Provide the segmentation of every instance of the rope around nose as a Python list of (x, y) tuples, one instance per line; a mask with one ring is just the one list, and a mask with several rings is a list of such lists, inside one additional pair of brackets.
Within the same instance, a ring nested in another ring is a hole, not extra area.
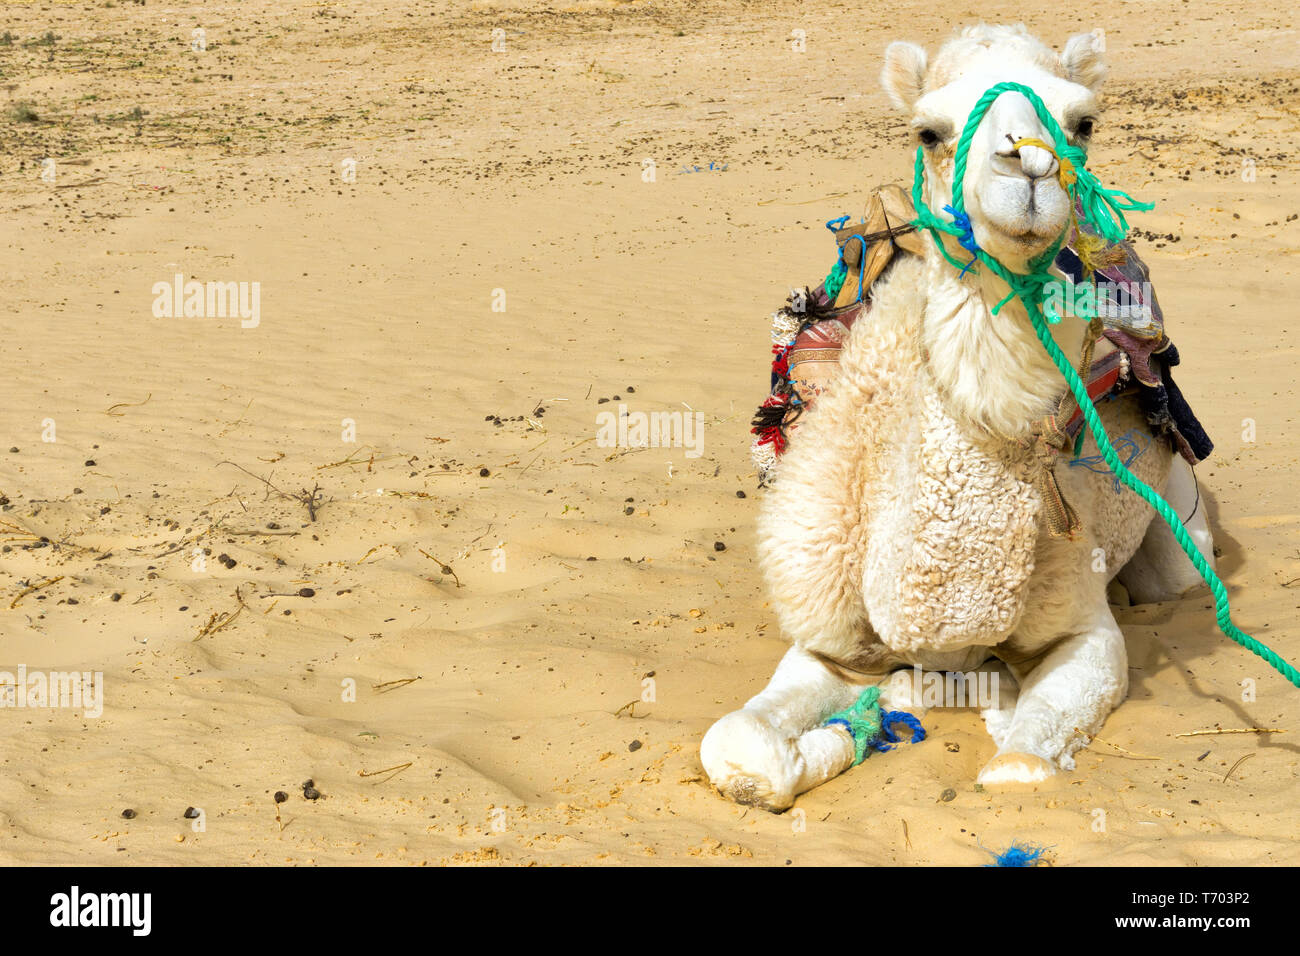
[[(1004, 92), (1015, 91), (1027, 98), (1056, 143), (1049, 145), (1037, 139), (1022, 139), (1015, 143), (1048, 149), (1058, 158), (1058, 177), (1070, 200), (1072, 224), (1076, 202), (1082, 209), (1082, 218), (1110, 243), (1122, 241), (1129, 229), (1123, 212), (1151, 210), (1153, 204), (1139, 202), (1121, 191), (1105, 189), (1086, 167), (1086, 151), (1070, 143), (1061, 128), (1033, 89), (1022, 84), (1004, 81), (988, 89), (973, 108), (959, 139), (955, 158), (952, 203), (945, 209), (953, 215), (952, 223), (938, 218), (922, 199), (925, 172), (923, 148), (917, 148), (912, 196), (917, 215), (913, 225), (929, 231), (940, 253), (954, 267), (964, 272), (981, 262), (1012, 289), (992, 310), (996, 314), (1014, 294), (1023, 302), (1039, 340), (1065, 380), (1104, 459), (1115, 475), (1152, 507), (1169, 526), (1177, 542), (1214, 595), (1218, 627), (1227, 637), (1259, 656), (1295, 686), (1300, 688), (1300, 671), (1267, 646), (1239, 629), (1232, 621), (1226, 587), (1195, 544), (1176, 512), (1159, 494), (1131, 473), (1113, 447), (1084, 384), (1053, 338), (1047, 325), (1059, 323), (1061, 316), (1044, 312), (1047, 287), (1058, 280), (1048, 272), (1066, 238), (1068, 227), (1046, 252), (1029, 263), (1029, 273), (1013, 273), (978, 246), (964, 201), (963, 188), (970, 145), (977, 128), (994, 101)], [(974, 257), (968, 264), (957, 261), (945, 248), (940, 233), (951, 235)]]
[(1072, 161), (1067, 157), (1060, 156), (1054, 147), (1037, 138), (1027, 137), (1013, 141), (1013, 149), (1018, 150), (1025, 146), (1033, 146), (1048, 151), (1058, 162), (1058, 180), (1063, 190), (1068, 193), (1071, 187), (1077, 180), (1077, 175)]

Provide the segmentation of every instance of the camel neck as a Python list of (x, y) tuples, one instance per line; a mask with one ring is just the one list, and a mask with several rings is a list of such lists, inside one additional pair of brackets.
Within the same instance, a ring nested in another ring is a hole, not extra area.
[[(950, 413), (958, 420), (1010, 440), (1022, 440), (1044, 416), (1051, 413), (1066, 385), (1039, 341), (1023, 304), (1014, 296), (995, 314), (992, 309), (1010, 292), (1005, 282), (979, 266), (961, 277), (934, 248), (926, 256), (927, 302), (921, 328), (922, 344), (930, 370), (941, 389)], [(1079, 355), (1086, 324), (1069, 317), (1053, 328), (1051, 333), (1067, 356)]]

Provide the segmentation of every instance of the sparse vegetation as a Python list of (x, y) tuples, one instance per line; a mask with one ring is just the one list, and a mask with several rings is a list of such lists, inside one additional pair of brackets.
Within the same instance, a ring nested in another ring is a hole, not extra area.
[(6, 111), (7, 117), (11, 123), (35, 123), (40, 121), (40, 117), (30, 101), (22, 100), (10, 104)]

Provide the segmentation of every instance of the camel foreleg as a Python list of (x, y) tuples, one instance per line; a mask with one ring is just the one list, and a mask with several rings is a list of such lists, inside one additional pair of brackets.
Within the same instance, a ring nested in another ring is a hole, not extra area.
[[(862, 682), (848, 680), (799, 647), (792, 647), (784, 656), (767, 687), (743, 706), (715, 722), (701, 742), (701, 761), (713, 785), (731, 800), (777, 812), (789, 808), (799, 794), (813, 789), (851, 767), (856, 754), (852, 737), (839, 726), (823, 727), (825, 719), (855, 702), (871, 680), (864, 677)], [(884, 709), (920, 711), (913, 707), (910, 671), (898, 671), (883, 683), (880, 701)]]

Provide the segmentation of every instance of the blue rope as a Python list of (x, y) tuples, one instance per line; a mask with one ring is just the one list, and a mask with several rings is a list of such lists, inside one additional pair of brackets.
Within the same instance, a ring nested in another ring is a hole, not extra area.
[(963, 277), (978, 261), (978, 254), (980, 247), (974, 236), (973, 227), (968, 213), (956, 210), (952, 205), (945, 205), (943, 210), (953, 217), (952, 225), (958, 229), (959, 233), (956, 237), (961, 247), (972, 254), (972, 260), (959, 272), (959, 277)]
[[(911, 732), (910, 743), (915, 744), (923, 741), (926, 737), (926, 732), (917, 717), (907, 712), (882, 711), (880, 718), (882, 738), (890, 744), (900, 743), (900, 739), (891, 727), (896, 724), (901, 724), (907, 727)], [(880, 744), (875, 748), (882, 752), (894, 749), (886, 744)]]

